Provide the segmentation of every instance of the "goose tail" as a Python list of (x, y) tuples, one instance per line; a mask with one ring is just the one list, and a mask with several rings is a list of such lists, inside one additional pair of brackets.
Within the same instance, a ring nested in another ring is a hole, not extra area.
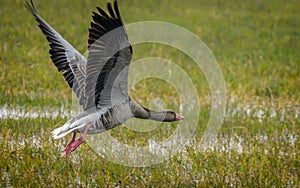
[(53, 130), (52, 133), (52, 137), (55, 139), (59, 139), (76, 130), (79, 128), (81, 128), (81, 126), (78, 126), (78, 121), (77, 123), (76, 118), (73, 118), (68, 121), (62, 126)]
[(59, 139), (63, 137), (74, 130), (68, 128), (70, 128), (70, 124), (68, 121), (67, 123), (60, 127), (53, 130), (52, 133), (52, 137), (55, 139)]
[(52, 137), (55, 139), (59, 139), (63, 137), (72, 132), (81, 130), (86, 124), (86, 122), (92, 121), (92, 122), (96, 120), (94, 116), (94, 119), (90, 119), (90, 117), (88, 116), (86, 116), (86, 112), (83, 112), (79, 114), (76, 117), (72, 118), (69, 120), (62, 126), (53, 130), (52, 133)]

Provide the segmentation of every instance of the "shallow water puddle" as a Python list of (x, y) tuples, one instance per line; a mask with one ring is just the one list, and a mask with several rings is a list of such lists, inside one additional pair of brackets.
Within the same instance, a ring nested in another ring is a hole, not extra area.
[[(237, 104), (234, 105), (228, 105), (225, 118), (226, 121), (233, 122), (240, 119), (244, 120), (249, 118), (252, 121), (256, 121), (260, 123), (271, 120), (278, 123), (287, 122), (293, 125), (299, 125), (300, 108), (299, 106), (287, 105), (279, 107), (277, 105), (273, 104), (267, 106), (246, 104), (247, 105)], [(68, 109), (67, 107), (55, 108), (44, 107), (42, 108), (25, 108), (21, 106), (12, 107), (5, 105), (0, 108), (0, 120), (9, 119), (17, 120), (24, 118), (36, 119), (39, 118), (45, 118), (54, 119), (59, 117), (68, 119), (69, 118), (76, 115), (78, 111)], [(268, 135), (257, 135), (248, 140), (249, 138), (236, 137), (237, 138), (222, 136), (214, 140), (205, 147), (210, 150), (224, 152), (235, 151), (239, 153), (247, 152), (251, 151), (251, 143), (253, 142), (268, 143), (272, 138)], [(40, 147), (41, 139), (39, 135), (33, 135), (32, 137), (28, 138), (13, 139), (10, 144), (11, 150), (15, 147), (24, 147), (25, 143), (31, 143), (31, 147)], [(278, 135), (277, 140), (283, 140), (289, 143), (288, 145), (295, 148), (295, 144), (299, 139), (299, 135), (288, 132), (284, 135)], [(194, 147), (200, 145), (197, 141), (192, 139), (187, 146), (195, 149), (195, 151), (202, 151), (202, 148)], [(150, 148), (152, 143), (155, 148), (155, 142), (149, 142), (149, 146)], [(0, 133), (0, 138), (4, 137)], [(268, 152), (267, 148), (264, 152)]]
[(0, 107), (0, 119), (12, 119), (16, 120), (24, 118), (36, 119), (37, 118), (45, 118), (54, 119), (59, 117), (63, 118), (67, 118), (71, 117), (76, 114), (76, 111), (68, 109), (64, 106), (60, 108), (48, 108), (50, 107), (36, 108), (27, 109), (25, 108), (20, 106), (14, 107), (8, 107), (7, 105), (3, 105), (5, 106)]
[(250, 104), (238, 104), (232, 105), (227, 108), (226, 115), (226, 119), (231, 119), (233, 122), (235, 119), (231, 117), (236, 117), (237, 119), (241, 119), (250, 118), (253, 120), (258, 120), (260, 123), (267, 120), (275, 120), (281, 122), (293, 122), (294, 125), (298, 120), (298, 124), (299, 123), (300, 113), (300, 107), (296, 105), (287, 104), (284, 106), (278, 106), (277, 104), (273, 103), (267, 105), (259, 105), (255, 104), (248, 103)]
[[(286, 121), (296, 123), (300, 118), (300, 106), (287, 105), (279, 107), (273, 103), (267, 106), (260, 105), (244, 104), (228, 105), (226, 112), (225, 119), (234, 121), (235, 118), (240, 119), (250, 118), (253, 120), (258, 120), (260, 123), (268, 119), (271, 120), (278, 120), (282, 122)], [(48, 118), (54, 119), (59, 117), (64, 118), (69, 118), (76, 115), (78, 111), (63, 106), (60, 108), (51, 108), (47, 107), (39, 108), (35, 107), (30, 109), (20, 106), (14, 107), (10, 107), (7, 105), (3, 105), (5, 106), (0, 107), (0, 119), (12, 119), (17, 120), (21, 118), (28, 118), (32, 119), (41, 118)]]

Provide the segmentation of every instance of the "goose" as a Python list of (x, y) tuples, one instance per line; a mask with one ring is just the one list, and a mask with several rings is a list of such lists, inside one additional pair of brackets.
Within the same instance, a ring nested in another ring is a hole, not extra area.
[[(164, 122), (170, 122), (184, 120), (183, 116), (172, 111), (154, 111), (137, 104), (128, 94), (128, 73), (131, 59), (133, 54), (133, 50), (128, 38), (119, 10), (117, 0), (112, 3), (107, 2), (107, 7), (108, 13), (101, 8), (97, 7), (98, 12), (93, 12), (91, 24), (90, 23), (88, 42), (88, 54), (87, 59), (82, 55), (42, 18), (37, 12), (32, 0), (25, 1), (25, 5), (35, 18), (41, 30), (49, 43), (50, 49), (49, 51), (51, 60), (59, 72), (61, 72), (66, 82), (75, 94), (82, 108), (82, 112), (70, 119), (62, 126), (53, 130), (52, 135), (54, 139), (59, 139), (70, 133), (74, 134), (71, 140), (66, 146), (64, 150), (64, 157), (76, 150), (85, 140), (87, 134), (97, 134), (111, 129), (123, 123), (131, 118), (147, 119)], [(81, 137), (76, 140), (76, 133), (82, 133)]]

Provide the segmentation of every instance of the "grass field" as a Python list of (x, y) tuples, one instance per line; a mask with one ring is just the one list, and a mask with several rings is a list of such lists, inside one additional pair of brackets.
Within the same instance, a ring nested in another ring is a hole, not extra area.
[[(227, 91), (227, 112), (215, 145), (204, 151), (197, 150), (211, 111), (209, 88), (205, 78), (189, 58), (177, 51), (166, 46), (157, 44), (144, 44), (134, 46), (134, 59), (151, 56), (170, 59), (188, 72), (198, 91), (201, 110), (197, 130), (193, 139), (183, 150), (165, 162), (148, 167), (136, 168), (115, 164), (95, 154), (85, 143), (66, 160), (61, 157), (61, 151), (71, 137), (69, 136), (58, 141), (52, 139), (50, 132), (68, 119), (72, 101), (72, 93), (50, 60), (48, 43), (36, 24), (34, 19), (24, 6), (22, 0), (8, 1), (1, 0), (0, 15), (0, 180), (0, 187), (167, 187), (201, 187), (208, 186), (217, 187), (300, 187), (300, 100), (300, 16), (299, 12), (300, 2), (296, 0), (286, 1), (273, 0), (259, 1), (198, 1), (156, 0), (152, 1), (130, 0), (119, 0), (119, 7), (125, 23), (149, 20), (165, 21), (182, 26), (197, 35), (206, 43), (217, 59), (225, 79)], [(36, 7), (40, 15), (69, 41), (80, 53), (86, 53), (88, 29), (91, 18), (91, 11), (95, 11), (96, 6), (105, 7), (106, 0), (66, 1), (35, 1)], [(145, 106), (149, 100), (155, 98), (162, 98), (169, 108), (178, 109), (176, 94), (166, 83), (155, 80), (147, 80), (137, 84), (131, 96)], [(152, 133), (137, 133), (126, 131), (124, 127), (119, 127), (111, 133), (129, 145), (133, 139), (137, 143), (146, 144), (145, 139), (157, 134), (164, 140), (176, 127), (175, 123), (167, 126), (167, 131), (159, 128)], [(59, 113), (54, 116), (43, 115), (42, 111), (48, 110)], [(37, 112), (36, 118), (27, 114)]]

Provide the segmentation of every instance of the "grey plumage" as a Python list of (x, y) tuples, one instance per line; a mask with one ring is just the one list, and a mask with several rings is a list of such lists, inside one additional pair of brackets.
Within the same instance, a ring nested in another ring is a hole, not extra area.
[[(107, 3), (108, 14), (97, 6), (99, 13), (93, 12), (93, 21), (89, 30), (88, 49), (88, 59), (84, 57), (43, 19), (38, 14), (32, 1), (24, 3), (36, 19), (40, 28), (49, 42), (51, 58), (58, 71), (62, 72), (66, 81), (76, 95), (83, 109), (84, 110), (75, 117), (66, 122), (63, 126), (56, 129), (52, 132), (54, 138), (57, 139), (62, 137), (69, 133), (73, 132), (75, 137), (76, 132), (87, 132), (87, 134), (96, 134), (111, 129), (133, 117), (138, 118), (169, 122), (183, 119), (183, 116), (178, 115), (172, 111), (155, 112), (139, 105), (128, 96), (128, 75), (129, 67), (132, 56), (132, 48), (129, 42), (127, 34), (122, 21), (118, 7), (117, 1), (115, 0), (113, 6), (109, 3)], [(83, 142), (80, 142), (75, 149)]]

